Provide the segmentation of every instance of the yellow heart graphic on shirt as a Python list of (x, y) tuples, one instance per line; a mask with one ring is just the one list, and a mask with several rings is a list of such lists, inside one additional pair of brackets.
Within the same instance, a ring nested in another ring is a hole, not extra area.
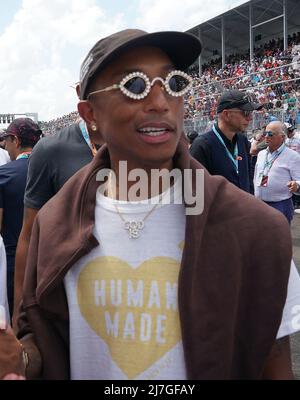
[(150, 367), (176, 345), (181, 340), (178, 311), (177, 291), (178, 285), (179, 264), (175, 259), (164, 257), (157, 257), (146, 261), (135, 269), (125, 262), (115, 257), (101, 257), (89, 262), (80, 273), (77, 290), (78, 303), (82, 314), (89, 325), (108, 346), (112, 358), (129, 379), (132, 379)]

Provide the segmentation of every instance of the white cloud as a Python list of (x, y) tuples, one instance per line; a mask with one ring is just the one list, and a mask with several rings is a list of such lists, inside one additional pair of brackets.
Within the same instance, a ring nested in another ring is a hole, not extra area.
[(185, 0), (139, 0), (138, 13), (137, 23), (139, 27), (148, 31), (169, 30), (187, 30), (234, 7), (243, 3), (247, 0)]
[(1, 56), (0, 73), (0, 113), (11, 113), (38, 112), (39, 118), (44, 120), (53, 118), (76, 109), (77, 100), (74, 91), (69, 86), (78, 80), (80, 65), (83, 58), (97, 40), (124, 27), (122, 14), (116, 15), (113, 20), (109, 19), (104, 11), (97, 4), (96, 0), (23, 0), (22, 7), (15, 16), (13, 21), (0, 38), (0, 52)]
[[(60, 116), (76, 109), (77, 99), (75, 91), (69, 87), (78, 80), (80, 65), (90, 48), (102, 37), (127, 27), (139, 27), (150, 31), (171, 29), (176, 30), (185, 30), (236, 5), (245, 2), (241, 0), (189, 0), (129, 0), (128, 7), (125, 0), (114, 4), (114, 0), (105, 0), (106, 10), (99, 6), (101, 0), (23, 0), (21, 9), (16, 13), (12, 22), (0, 37), (0, 52), (1, 56), (0, 71), (0, 113), (15, 113), (38, 112), (40, 120), (46, 120)], [(116, 13), (119, 8), (122, 12)]]

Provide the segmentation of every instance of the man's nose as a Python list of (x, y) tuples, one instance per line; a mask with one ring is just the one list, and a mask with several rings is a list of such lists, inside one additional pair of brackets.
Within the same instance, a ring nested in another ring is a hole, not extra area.
[(151, 88), (150, 92), (146, 98), (145, 99), (145, 110), (148, 112), (167, 112), (170, 108), (169, 100), (170, 96), (165, 90), (165, 88), (162, 82), (160, 81), (156, 81)]

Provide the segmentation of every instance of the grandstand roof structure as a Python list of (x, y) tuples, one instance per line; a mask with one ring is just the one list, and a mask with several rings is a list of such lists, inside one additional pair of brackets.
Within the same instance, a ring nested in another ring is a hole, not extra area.
[(226, 62), (226, 56), (233, 54), (242, 54), (250, 50), (250, 58), (253, 59), (254, 49), (273, 39), (284, 38), (284, 49), (287, 49), (288, 35), (300, 31), (300, 0), (252, 0), (246, 2), (239, 6), (230, 10), (188, 30), (188, 32), (192, 33), (201, 39), (203, 46), (202, 54), (199, 60), (199, 72), (201, 72), (201, 65), (215, 58), (222, 57), (222, 65), (224, 66)]

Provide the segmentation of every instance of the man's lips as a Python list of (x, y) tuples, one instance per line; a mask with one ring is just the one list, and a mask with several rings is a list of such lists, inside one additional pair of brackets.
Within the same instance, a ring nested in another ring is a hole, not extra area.
[(145, 142), (149, 144), (157, 144), (167, 142), (175, 131), (175, 129), (169, 124), (164, 122), (158, 123), (153, 123), (149, 122), (151, 123), (145, 123), (139, 126), (137, 130), (137, 131), (140, 135), (141, 139)]
[(137, 130), (139, 131), (137, 132), (148, 134), (146, 133), (157, 132), (162, 132), (171, 131), (169, 132), (175, 131), (175, 127), (173, 126), (169, 123), (163, 121), (161, 122), (148, 121), (138, 126)]

